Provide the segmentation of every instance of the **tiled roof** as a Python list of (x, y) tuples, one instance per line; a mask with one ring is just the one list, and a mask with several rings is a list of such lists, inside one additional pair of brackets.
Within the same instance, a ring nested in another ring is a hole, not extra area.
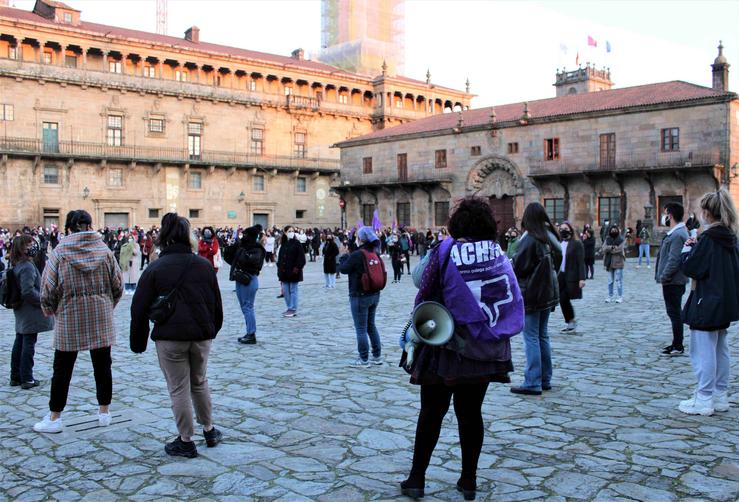
[[(418, 80), (403, 76), (399, 75), (388, 76), (389, 79), (393, 79), (415, 85), (420, 86), (426, 87), (428, 84), (424, 81)], [(460, 94), (464, 91), (447, 87), (440, 86), (432, 83), (433, 88)]]
[[(737, 98), (735, 93), (720, 91), (680, 81), (650, 84), (625, 88), (586, 93), (532, 101), (528, 101), (528, 111), (532, 119), (551, 118), (591, 112), (601, 112), (653, 105), (686, 102), (708, 98), (729, 97)], [(341, 147), (356, 142), (370, 140), (378, 140), (405, 135), (447, 130), (457, 127), (460, 113), (445, 113), (421, 119), (354, 138), (338, 143)], [(525, 104), (522, 102), (462, 111), (463, 127), (484, 125), (490, 123), (490, 116), (494, 107), (497, 122), (515, 121), (520, 119), (524, 113)]]

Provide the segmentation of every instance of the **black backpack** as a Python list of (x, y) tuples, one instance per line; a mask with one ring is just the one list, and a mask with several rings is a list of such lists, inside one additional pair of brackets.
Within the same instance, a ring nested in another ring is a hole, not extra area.
[(12, 268), (9, 268), (2, 276), (0, 280), (0, 304), (7, 309), (16, 309), (20, 307), (23, 302), (20, 289), (16, 276)]

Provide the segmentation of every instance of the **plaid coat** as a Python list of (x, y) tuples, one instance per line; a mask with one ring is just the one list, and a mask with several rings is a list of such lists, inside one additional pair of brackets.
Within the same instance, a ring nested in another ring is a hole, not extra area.
[(50, 255), (41, 280), (41, 305), (45, 315), (54, 315), (56, 319), (54, 342), (54, 348), (60, 351), (83, 351), (112, 346), (115, 339), (113, 320), (113, 309), (121, 298), (123, 291), (121, 270), (113, 254), (103, 242), (100, 233), (91, 231), (75, 233), (65, 237)]

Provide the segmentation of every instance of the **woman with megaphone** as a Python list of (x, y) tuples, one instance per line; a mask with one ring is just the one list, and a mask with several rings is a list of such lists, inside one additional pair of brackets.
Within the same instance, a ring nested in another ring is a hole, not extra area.
[(400, 363), (411, 373), (411, 383), (421, 386), (421, 409), (418, 417), (412, 466), (409, 477), (401, 485), (402, 494), (416, 499), (424, 496), (425, 474), (440, 434), (441, 426), (453, 396), (462, 452), (462, 472), (456, 486), (466, 500), (474, 500), (477, 488), (476, 473), (484, 435), (484, 429), (481, 408), (490, 382), (509, 383), (509, 374), (513, 370), (509, 338), (521, 332), (524, 322), (523, 300), (510, 262), (497, 242), (497, 226), (490, 206), (484, 198), (468, 197), (459, 201), (448, 221), (448, 236), (431, 253), (422, 275), (414, 313), (408, 335), (403, 338), (404, 345), (411, 353), (404, 352)]

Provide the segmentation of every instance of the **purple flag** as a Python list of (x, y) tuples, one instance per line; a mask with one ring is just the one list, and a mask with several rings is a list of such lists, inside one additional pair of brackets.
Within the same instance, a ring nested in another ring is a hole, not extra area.
[(372, 222), (372, 227), (375, 232), (379, 232), (381, 230), (382, 226), (379, 216), (379, 213), (377, 209), (374, 210)]

